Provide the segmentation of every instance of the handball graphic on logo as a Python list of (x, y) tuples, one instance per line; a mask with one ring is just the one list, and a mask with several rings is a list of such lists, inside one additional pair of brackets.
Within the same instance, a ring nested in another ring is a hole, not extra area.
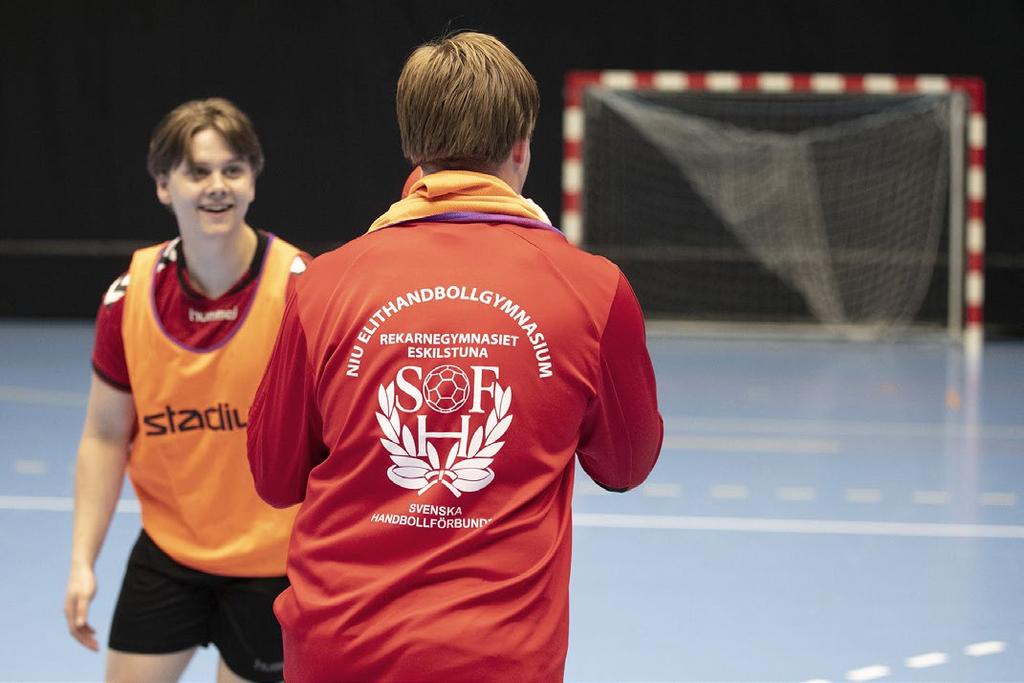
[[(503, 388), (496, 382), (486, 388), (486, 393), (493, 393), (493, 407), (487, 414), (485, 424), (472, 429), (470, 415), (459, 415), (461, 430), (454, 432), (432, 432), (427, 429), (427, 415), (416, 414), (416, 434), (401, 422), (400, 414), (411, 410), (406, 406), (401, 409), (395, 393), (396, 382), (378, 386), (378, 410), (375, 415), (383, 435), (380, 439), (392, 462), (387, 471), (388, 478), (399, 487), (416, 491), (420, 495), (437, 485), (442, 485), (459, 498), (464, 492), (476, 492), (486, 487), (494, 480), (495, 474), (491, 467), (505, 442), (500, 440), (511, 424), (514, 415), (510, 414), (512, 387)], [(458, 366), (444, 365), (430, 371), (423, 380), (422, 402), (438, 413), (452, 413), (465, 405), (472, 392), (469, 377)], [(431, 438), (454, 439), (443, 461)], [(478, 386), (473, 405), (479, 407), (482, 391)], [(405, 383), (403, 389), (408, 394), (412, 385)]]
[(469, 378), (459, 367), (452, 365), (442, 365), (429, 372), (423, 382), (423, 392), (425, 401), (429, 407), (440, 413), (450, 413), (456, 411), (464, 405), (469, 396)]

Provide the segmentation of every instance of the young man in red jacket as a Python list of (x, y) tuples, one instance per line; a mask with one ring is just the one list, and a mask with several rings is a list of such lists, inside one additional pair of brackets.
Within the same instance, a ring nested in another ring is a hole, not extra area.
[(270, 503), (282, 507), (302, 501), (289, 550), (290, 586), (275, 603), (285, 642), (285, 678), (291, 682), (357, 680), (422, 681), (554, 681), (562, 678), (567, 647), (572, 495), (575, 455), (591, 478), (609, 490), (623, 491), (641, 484), (656, 461), (663, 435), (641, 312), (629, 284), (615, 264), (575, 248), (522, 197), (539, 98), (536, 83), (520, 61), (497, 38), (465, 32), (421, 46), (409, 58), (398, 82), (397, 109), (404, 154), (425, 173), (361, 238), (315, 260), (290, 296), (277, 344), (250, 413), (248, 456), (258, 492)]

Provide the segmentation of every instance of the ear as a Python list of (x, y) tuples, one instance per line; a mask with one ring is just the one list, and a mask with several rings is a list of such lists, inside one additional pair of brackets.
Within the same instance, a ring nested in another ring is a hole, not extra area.
[(530, 142), (528, 138), (524, 138), (513, 143), (512, 150), (512, 159), (517, 164), (522, 164), (527, 157), (529, 150)]
[(169, 179), (167, 174), (159, 174), (156, 179), (156, 195), (161, 203), (169, 206), (171, 203), (171, 198), (168, 186)]

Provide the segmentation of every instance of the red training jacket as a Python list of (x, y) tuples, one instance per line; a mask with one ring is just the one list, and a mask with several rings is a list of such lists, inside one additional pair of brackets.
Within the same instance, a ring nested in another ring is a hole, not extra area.
[(575, 453), (587, 473), (604, 488), (622, 491), (639, 485), (652, 469), (661, 446), (662, 430), (640, 308), (624, 276), (611, 262), (573, 247), (551, 226), (519, 217), (456, 213), (377, 230), (313, 261), (288, 301), (277, 344), (251, 410), (248, 437), (249, 459), (258, 492), (270, 503), (282, 507), (301, 502), (288, 554), (289, 588), (275, 603), (285, 643), (285, 678), (289, 681), (556, 681), (562, 678), (567, 647), (572, 495)]

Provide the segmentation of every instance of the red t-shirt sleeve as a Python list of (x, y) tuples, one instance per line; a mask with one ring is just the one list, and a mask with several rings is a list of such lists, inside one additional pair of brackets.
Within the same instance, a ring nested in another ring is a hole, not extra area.
[(99, 377), (112, 387), (129, 393), (131, 389), (122, 334), (122, 324), (124, 305), (125, 280), (127, 274), (123, 274), (111, 286), (104, 295), (97, 312), (92, 360), (93, 369)]
[(256, 490), (265, 501), (276, 507), (286, 507), (301, 502), (305, 496), (306, 482), (311, 469), (326, 457), (327, 450), (322, 441), (322, 420), (314, 400), (313, 374), (309, 368), (305, 333), (298, 315), (295, 287), (290, 285), (289, 294), (275, 346), (250, 409), (247, 430), (248, 456)]
[(623, 491), (636, 487), (644, 481), (656, 462), (662, 445), (663, 423), (658, 410), (654, 372), (647, 349), (642, 311), (628, 282), (620, 272), (618, 285), (601, 341), (600, 360), (596, 394), (589, 405), (584, 418), (577, 453), (582, 467), (595, 482), (608, 490)]

